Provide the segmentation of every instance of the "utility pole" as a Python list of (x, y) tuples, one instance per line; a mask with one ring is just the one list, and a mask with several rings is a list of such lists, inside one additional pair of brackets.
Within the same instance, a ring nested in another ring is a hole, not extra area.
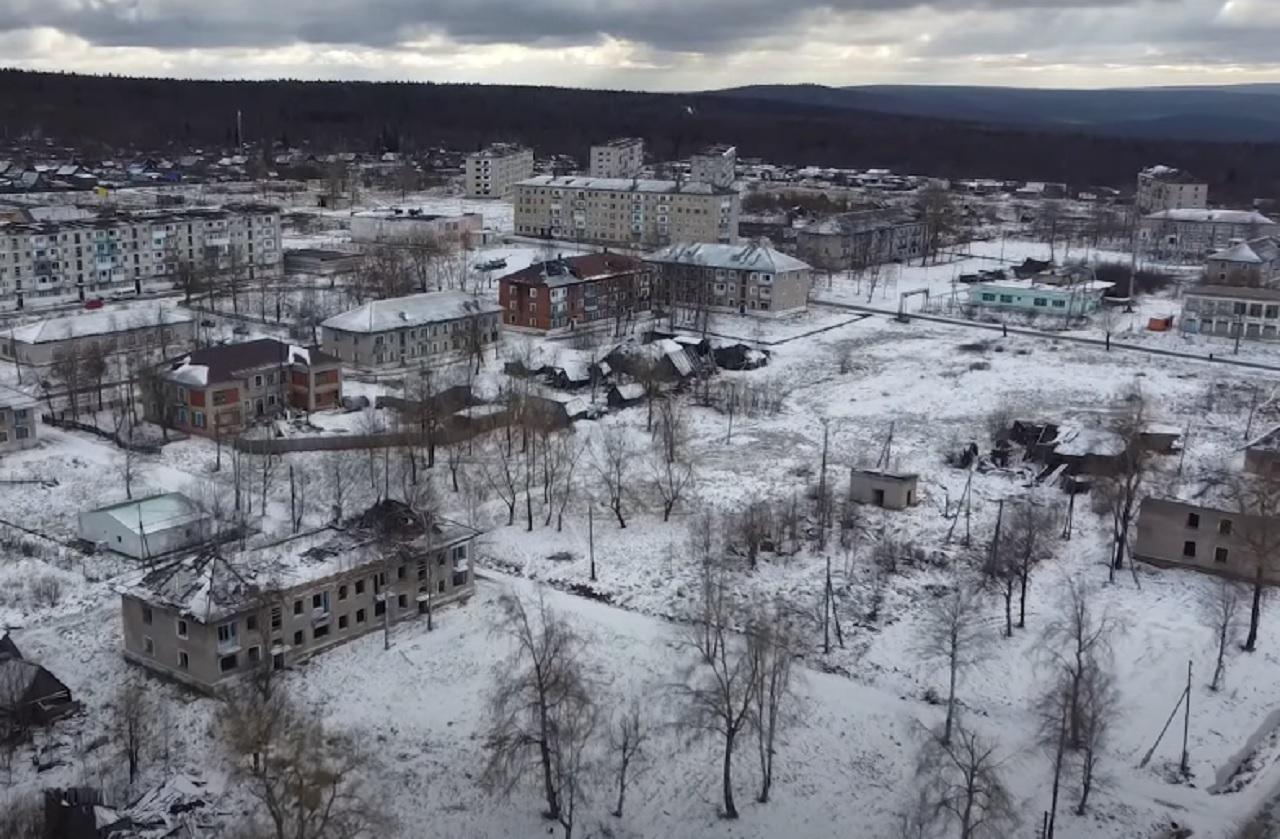
[(819, 549), (825, 549), (828, 509), (827, 470), (829, 434), (829, 421), (826, 417), (821, 422), (824, 430), (823, 435), (823, 445), (821, 459), (818, 495), (818, 505)]
[(1188, 747), (1192, 684), (1192, 663), (1189, 659), (1187, 670), (1187, 684), (1185, 696), (1183, 745), (1181, 756), (1180, 769), (1184, 776), (1189, 774), (1189, 754)]
[(593, 583), (597, 580), (596, 569), (594, 554), (594, 539), (593, 516), (594, 501), (590, 499), (588, 507), (589, 545), (590, 567), (590, 579)]

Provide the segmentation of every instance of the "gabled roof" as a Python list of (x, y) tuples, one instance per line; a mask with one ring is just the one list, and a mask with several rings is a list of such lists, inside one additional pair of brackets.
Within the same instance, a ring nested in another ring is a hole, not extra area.
[(499, 313), (503, 310), (496, 302), (456, 290), (448, 290), (373, 301), (323, 321), (322, 327), (345, 332), (377, 333), (425, 324), (453, 321), (478, 315)]
[(502, 277), (499, 282), (536, 285), (561, 286), (628, 274), (646, 269), (643, 260), (622, 254), (605, 252), (569, 256), (532, 264), (525, 268)]
[(1221, 251), (1212, 254), (1207, 258), (1214, 261), (1231, 262), (1243, 264), (1258, 265), (1276, 261), (1280, 256), (1280, 248), (1272, 237), (1259, 237), (1254, 239), (1238, 243)]
[(138, 535), (149, 534), (201, 520), (205, 517), (191, 500), (180, 493), (173, 492), (155, 495), (146, 498), (130, 500), (87, 512), (105, 514), (129, 531)]
[(1202, 285), (1188, 288), (1184, 290), (1184, 296), (1226, 298), (1248, 301), (1273, 302), (1280, 301), (1280, 289), (1246, 287), (1240, 286)]
[(188, 315), (179, 313), (173, 309), (159, 306), (153, 309), (134, 308), (121, 310), (106, 308), (55, 318), (50, 318), (8, 330), (8, 335), (0, 332), (0, 337), (11, 337), (14, 341), (29, 344), (51, 343), (70, 339), (106, 335), (158, 326), (190, 323), (193, 319)]
[(766, 245), (753, 243), (735, 245), (700, 243), (670, 245), (646, 256), (646, 261), (701, 266), (715, 268), (780, 273), (807, 270), (811, 268), (808, 264)]
[(167, 363), (166, 378), (200, 387), (213, 383), (233, 381), (240, 372), (274, 365), (285, 366), (297, 364), (306, 367), (340, 365), (339, 360), (317, 349), (309, 349), (267, 338), (235, 344), (217, 345), (196, 350)]

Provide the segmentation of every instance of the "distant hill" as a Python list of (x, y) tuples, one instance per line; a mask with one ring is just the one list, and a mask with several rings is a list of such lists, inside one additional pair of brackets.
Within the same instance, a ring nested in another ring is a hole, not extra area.
[[(1234, 134), (1219, 126), (1224, 142), (1192, 142), (1167, 136), (1187, 113), (1096, 105), (1091, 92), (1007, 91), (999, 96), (980, 88), (894, 88), (761, 87), (714, 93), (666, 94), (524, 86), (300, 81), (223, 82), (90, 76), (0, 70), (0, 143), (30, 147), (34, 138), (74, 144), (86, 158), (110, 156), (123, 149), (175, 156), (192, 147), (230, 150), (239, 110), (246, 141), (322, 151), (415, 151), (437, 146), (466, 150), (497, 140), (524, 142), (542, 154), (567, 153), (585, 162), (589, 145), (615, 136), (641, 135), (655, 159), (678, 159), (709, 143), (732, 142), (742, 155), (784, 164), (893, 169), (903, 173), (1067, 182), (1074, 185), (1132, 188), (1137, 170), (1156, 162), (1186, 168), (1209, 181), (1215, 202), (1242, 202), (1258, 196), (1280, 196), (1280, 143), (1239, 142), (1263, 131), (1271, 112), (1259, 107), (1251, 124), (1239, 113)], [(1114, 127), (1126, 122), (1152, 127), (1158, 137), (1106, 136), (1094, 128), (1104, 116)], [(1274, 104), (1280, 93), (1232, 93), (1237, 98)], [(1181, 101), (1214, 100), (1205, 92)]]
[(712, 92), (725, 97), (805, 104), (893, 114), (964, 120), (978, 123), (1118, 137), (1210, 141), (1280, 142), (1280, 84), (1255, 85), (1085, 90), (992, 87), (887, 85), (842, 87), (810, 85), (758, 85)]

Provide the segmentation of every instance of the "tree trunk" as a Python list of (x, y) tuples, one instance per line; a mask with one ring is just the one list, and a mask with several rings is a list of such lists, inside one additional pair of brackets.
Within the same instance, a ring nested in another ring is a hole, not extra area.
[(621, 499), (616, 499), (612, 502), (611, 506), (616, 518), (619, 523), (620, 529), (626, 529), (626, 524), (622, 512)]
[(1260, 568), (1255, 580), (1250, 613), (1250, 623), (1247, 638), (1242, 650), (1249, 652), (1255, 652), (1260, 619), (1261, 606), (1263, 594), (1263, 584)]
[(951, 739), (954, 713), (955, 697), (957, 677), (957, 663), (953, 649), (953, 654), (950, 661), (950, 668), (949, 691), (946, 716), (944, 729), (943, 744), (949, 744)]
[(1006, 582), (1004, 593), (1004, 598), (1006, 623), (1005, 638), (1011, 638), (1013, 633), (1012, 612), (1013, 580), (1009, 578)]
[(1025, 628), (1025, 611), (1029, 578), (1029, 574), (1024, 570), (1020, 575), (1020, 594), (1018, 628)]
[(1083, 758), (1082, 765), (1081, 788), (1081, 797), (1075, 812), (1079, 816), (1083, 816), (1086, 812), (1088, 798), (1091, 791), (1093, 771), (1093, 749), (1088, 749)]
[(732, 757), (735, 737), (734, 733), (726, 735), (723, 763), (723, 783), (724, 817), (730, 819), (738, 819), (738, 814), (734, 802), (732, 784)]

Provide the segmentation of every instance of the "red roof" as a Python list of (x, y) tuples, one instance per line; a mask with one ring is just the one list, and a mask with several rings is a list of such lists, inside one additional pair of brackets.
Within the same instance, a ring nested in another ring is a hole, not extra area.
[(632, 273), (647, 270), (646, 263), (641, 259), (617, 253), (605, 252), (563, 257), (533, 264), (526, 268), (501, 277), (501, 282), (531, 285), (564, 285)]

